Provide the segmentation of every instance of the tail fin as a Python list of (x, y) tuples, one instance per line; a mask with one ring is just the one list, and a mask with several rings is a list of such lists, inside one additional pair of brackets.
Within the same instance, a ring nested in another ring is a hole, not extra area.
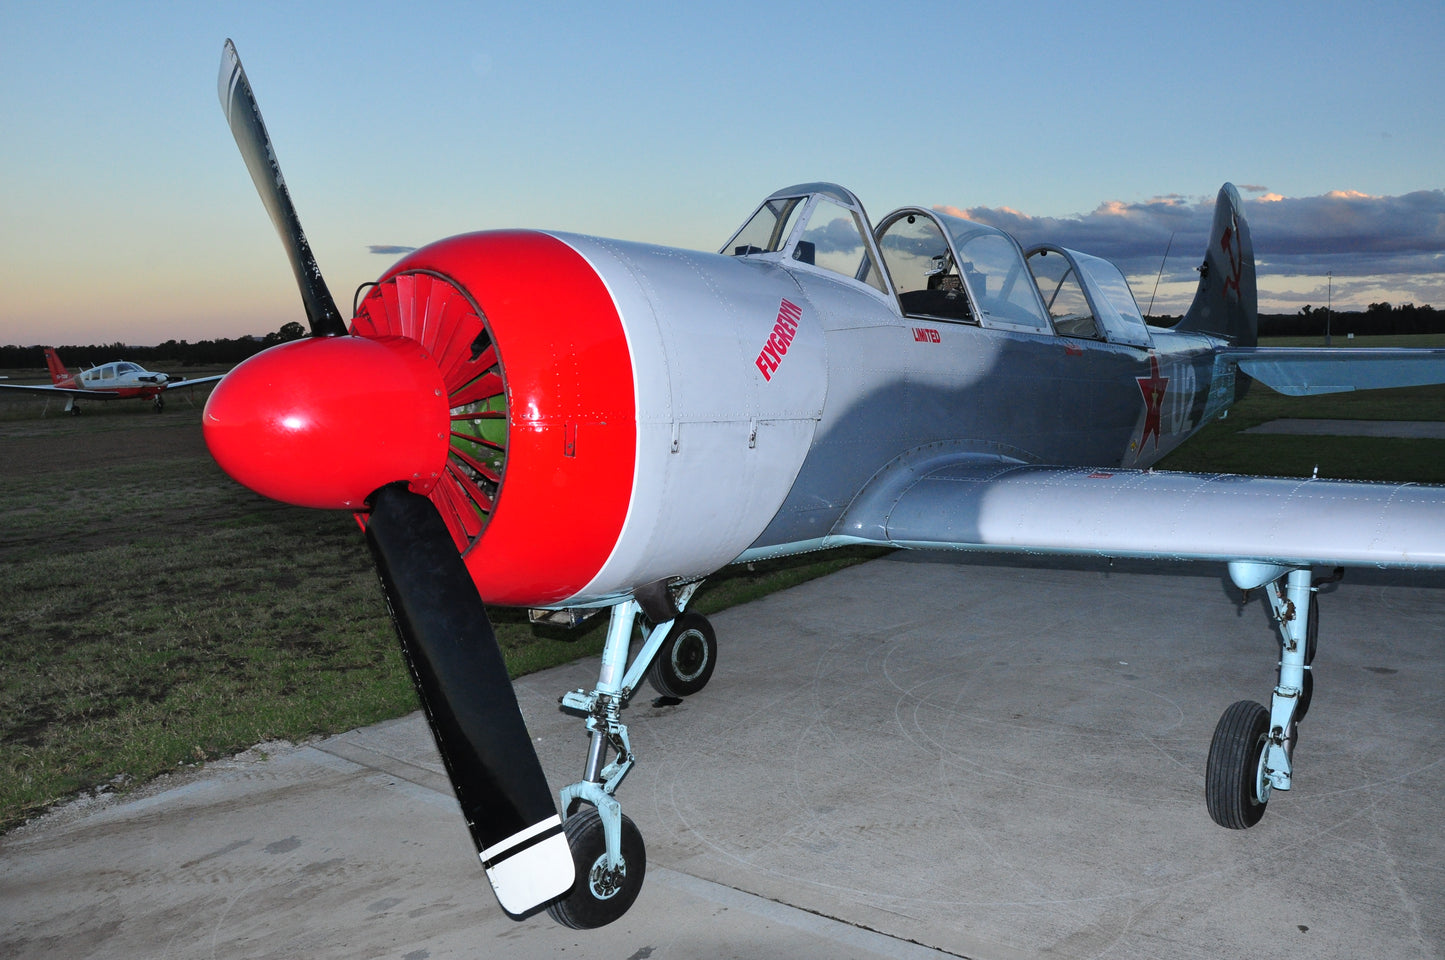
[(1199, 286), (1193, 303), (1175, 329), (1226, 337), (1234, 346), (1256, 346), (1258, 324), (1256, 277), (1251, 237), (1238, 192), (1232, 184), (1226, 182), (1219, 191), (1209, 242), (1200, 272)]
[(53, 383), (58, 384), (65, 380), (69, 380), (71, 376), (63, 364), (54, 348), (48, 347), (44, 351), (49, 372)]

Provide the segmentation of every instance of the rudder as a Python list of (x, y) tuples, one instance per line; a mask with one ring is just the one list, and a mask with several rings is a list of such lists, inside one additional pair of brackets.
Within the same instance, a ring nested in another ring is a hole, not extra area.
[(1199, 269), (1200, 281), (1194, 301), (1175, 330), (1203, 333), (1226, 338), (1235, 346), (1256, 346), (1258, 319), (1256, 276), (1251, 237), (1239, 194), (1232, 183), (1224, 183), (1217, 196), (1214, 218), (1204, 262)]
[(54, 348), (47, 347), (44, 351), (48, 369), (53, 383), (57, 384), (69, 380), (71, 376), (63, 364)]

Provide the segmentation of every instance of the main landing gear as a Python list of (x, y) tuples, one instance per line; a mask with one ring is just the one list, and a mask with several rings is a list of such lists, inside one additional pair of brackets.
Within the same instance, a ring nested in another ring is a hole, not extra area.
[[(682, 697), (697, 693), (708, 683), (716, 663), (717, 645), (714, 631), (706, 618), (694, 613), (682, 613), (643, 630), (646, 639), (629, 667), (627, 660), (641, 607), (636, 600), (613, 605), (597, 684), (591, 691), (575, 690), (561, 697), (561, 708), (584, 718), (591, 737), (582, 779), (560, 790), (565, 834), (574, 859), (577, 881), (572, 890), (547, 908), (557, 922), (572, 928), (595, 928), (619, 919), (637, 898), (646, 870), (645, 847), (639, 830), (622, 812), (614, 793), (635, 762), (627, 730), (619, 717), (645, 675), (663, 696)], [(698, 584), (686, 585), (675, 601), (677, 607), (685, 606)]]
[(1321, 585), (1339, 580), (1343, 573), (1338, 568), (1330, 578), (1314, 582), (1311, 570), (1251, 562), (1231, 562), (1228, 569), (1235, 584), (1247, 592), (1263, 586), (1280, 631), (1281, 647), (1277, 683), (1268, 708), (1254, 701), (1237, 701), (1225, 711), (1215, 730), (1206, 766), (1206, 804), (1212, 820), (1229, 829), (1248, 829), (1261, 819), (1273, 790), (1290, 790), (1292, 775), (1292, 754), (1298, 739), (1298, 728), (1309, 708), (1313, 686), (1311, 666), (1316, 651), (1319, 618), (1315, 595)]

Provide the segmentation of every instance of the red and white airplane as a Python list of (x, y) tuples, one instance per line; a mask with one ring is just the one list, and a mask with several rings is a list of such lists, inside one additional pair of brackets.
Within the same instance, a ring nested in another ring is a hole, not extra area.
[(79, 413), (74, 401), (80, 398), (99, 400), (130, 399), (150, 399), (157, 413), (164, 409), (163, 395), (167, 390), (185, 386), (189, 387), (222, 379), (221, 375), (187, 379), (150, 371), (133, 362), (120, 360), (97, 365), (73, 375), (63, 365), (55, 348), (46, 347), (44, 351), (51, 380), (50, 385), (0, 383), (0, 389), (12, 389), (53, 394), (59, 393), (66, 396), (65, 412)]
[[(543, 907), (568, 926), (595, 927), (623, 915), (645, 874), (645, 845), (614, 794), (635, 760), (620, 712), (646, 676), (664, 694), (691, 696), (710, 679), (718, 648), (708, 621), (685, 609), (699, 582), (726, 564), (846, 545), (1203, 560), (1224, 564), (1240, 588), (1264, 589), (1281, 631), (1277, 681), (1266, 705), (1243, 700), (1224, 711), (1208, 755), (1205, 803), (1216, 822), (1237, 829), (1257, 822), (1273, 792), (1290, 788), (1294, 735), (1309, 706), (1317, 622), (1315, 566), (1445, 567), (1445, 487), (1151, 472), (1150, 465), (1230, 407), (1254, 378), (1290, 394), (1445, 381), (1445, 351), (1283, 350), (1256, 347), (1256, 290), (1251, 238), (1235, 188), (1221, 188), (1194, 306), (1172, 330), (1147, 327), (1121, 273), (1106, 261), (1051, 245), (1025, 251), (1005, 232), (917, 206), (896, 210), (873, 226), (853, 193), (830, 183), (803, 184), (773, 193), (716, 255), (551, 231), (497, 231), (450, 237), (410, 253), (367, 289), (349, 325), (335, 307), (301, 229), (245, 73), (227, 41), (218, 88), (230, 127), (293, 264), (313, 335), (263, 352), (234, 369), (213, 392), (204, 415), (206, 442), (225, 471), (251, 489), (291, 504), (354, 511), (364, 527), (415, 682), (486, 872), (505, 911), (520, 918)], [(483, 604), (522, 606), (562, 620), (607, 608), (611, 622), (596, 686), (561, 698), (592, 734), (581, 778), (553, 797), (525, 729)]]

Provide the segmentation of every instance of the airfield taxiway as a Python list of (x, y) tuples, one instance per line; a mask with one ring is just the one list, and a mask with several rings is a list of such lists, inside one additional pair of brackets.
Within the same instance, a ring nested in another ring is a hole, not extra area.
[[(1259, 826), (1239, 833), (1215, 827), (1202, 806), (1203, 768), (1216, 718), (1235, 699), (1264, 699), (1272, 685), (1277, 643), (1261, 601), (1243, 607), (1218, 566), (1097, 562), (1053, 563), (931, 555), (887, 557), (717, 615), (720, 663), (708, 689), (677, 706), (654, 706), (645, 690), (625, 713), (640, 762), (619, 793), (648, 843), (648, 880), (634, 908), (611, 928), (565, 931), (542, 916), (514, 924), (496, 909), (419, 714), (301, 746), (272, 745), (108, 803), (75, 804), (0, 838), (0, 957), (609, 958), (1030, 958), (1445, 957), (1445, 663), (1445, 576), (1354, 572), (1324, 595), (1314, 698), (1296, 755), (1296, 789), (1276, 796)], [(518, 696), (553, 785), (575, 778), (585, 751), (581, 722), (557, 712), (557, 695), (592, 682), (595, 663), (583, 662), (520, 679)]]

